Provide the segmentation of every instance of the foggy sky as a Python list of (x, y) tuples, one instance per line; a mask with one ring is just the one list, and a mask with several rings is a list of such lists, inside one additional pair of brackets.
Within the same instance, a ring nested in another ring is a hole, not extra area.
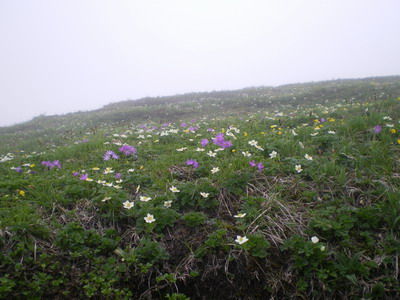
[(236, 0), (164, 0), (160, 1), (76, 0), (0, 0), (0, 126), (25, 121), (40, 114), (58, 114), (81, 110), (95, 109), (112, 102), (149, 96), (161, 96), (187, 92), (234, 89), (251, 86), (276, 85), (299, 82), (400, 74), (400, 0), (275, 0)]

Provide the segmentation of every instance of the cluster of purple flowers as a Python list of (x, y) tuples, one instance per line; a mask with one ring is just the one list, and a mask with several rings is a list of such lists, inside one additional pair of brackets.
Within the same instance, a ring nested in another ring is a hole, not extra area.
[(233, 145), (231, 141), (229, 141), (225, 140), (224, 135), (223, 133), (220, 133), (216, 135), (215, 138), (212, 139), (214, 144), (222, 148), (228, 148), (232, 146)]
[(249, 162), (249, 165), (252, 167), (257, 167), (259, 171), (262, 171), (264, 168), (264, 166), (261, 162), (257, 163), (253, 160)]
[(103, 158), (106, 162), (107, 161), (111, 159), (118, 159), (119, 157), (116, 153), (110, 150), (108, 150), (108, 152), (107, 150), (103, 156)]
[(199, 164), (196, 160), (190, 159), (186, 161), (186, 165), (191, 165), (195, 168), (198, 168), (199, 166)]
[(123, 146), (119, 148), (119, 151), (125, 155), (127, 156), (131, 155), (136, 154), (137, 151), (135, 147), (128, 145), (123, 145)]
[(191, 126), (187, 129), (191, 132), (196, 132), (199, 128), (196, 126)]
[(61, 164), (59, 160), (56, 160), (52, 162), (50, 161), (43, 161), (40, 163), (44, 166), (48, 167), (49, 169), (53, 169), (54, 167), (58, 167), (56, 168), (61, 169)]
[[(137, 153), (137, 149), (135, 147), (128, 145), (122, 145), (118, 150), (123, 154), (126, 156), (132, 155)], [(119, 159), (119, 155), (114, 152), (115, 151), (107, 150), (103, 156), (103, 158), (106, 162), (107, 161), (111, 159)]]

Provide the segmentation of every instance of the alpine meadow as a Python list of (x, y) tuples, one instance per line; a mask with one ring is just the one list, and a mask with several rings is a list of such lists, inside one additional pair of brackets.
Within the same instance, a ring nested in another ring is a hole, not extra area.
[(222, 91), (193, 93), (112, 103), (97, 110), (49, 116), (39, 116), (27, 122), (0, 129), (0, 299), (359, 299), (399, 299), (400, 199), (400, 76), (348, 79)]

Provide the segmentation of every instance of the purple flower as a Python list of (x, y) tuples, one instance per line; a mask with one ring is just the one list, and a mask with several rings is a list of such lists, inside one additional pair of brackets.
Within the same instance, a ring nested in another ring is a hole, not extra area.
[(120, 179), (122, 176), (122, 174), (120, 173), (116, 173), (115, 175), (115, 179)]
[(106, 162), (107, 161), (111, 159), (117, 159), (120, 157), (117, 154), (110, 150), (108, 150), (108, 152), (107, 150), (103, 156), (103, 158)]
[(322, 123), (326, 122), (327, 120), (325, 118), (321, 118), (320, 121)]
[(212, 139), (214, 144), (222, 148), (228, 148), (232, 146), (233, 145), (231, 141), (229, 141), (225, 140), (224, 135), (223, 133), (220, 133), (216, 135), (215, 138)]
[(179, 125), (182, 127), (187, 127), (187, 123), (183, 122)]
[(378, 134), (379, 133), (382, 131), (382, 126), (380, 125), (376, 125), (374, 128), (374, 133)]
[(208, 139), (202, 139), (200, 143), (202, 147), (204, 147), (209, 143)]
[(262, 163), (258, 163), (257, 166), (258, 170), (261, 171), (264, 169), (264, 165)]
[(124, 155), (128, 156), (134, 154), (136, 154), (137, 151), (135, 147), (128, 145), (123, 145), (123, 146), (119, 148), (119, 151), (123, 153)]
[(54, 160), (56, 161), (53, 161), (52, 165), (53, 163), (53, 167), (57, 167), (57, 168), (61, 169), (61, 164), (59, 160)]
[(80, 180), (87, 180), (88, 176), (88, 174), (84, 174), (80, 176)]
[(207, 131), (210, 132), (214, 132), (215, 130), (211, 128), (208, 128)]
[(193, 126), (192, 126), (188, 128), (189, 131), (194, 132), (199, 129), (197, 128), (199, 127)]
[(186, 165), (191, 165), (195, 168), (198, 168), (199, 166), (199, 164), (196, 160), (190, 159), (186, 161)]
[(61, 169), (61, 164), (59, 160), (56, 160), (52, 162), (50, 161), (42, 161), (41, 164), (49, 168), (49, 169), (53, 169), (51, 168), (58, 167), (56, 168)]
[(75, 176), (79, 176), (79, 172), (73, 172), (72, 175)]
[(249, 162), (249, 164), (251, 167), (255, 167), (256, 166), (256, 162), (253, 160)]
[(16, 167), (14, 170), (19, 173), (23, 172), (22, 171), (22, 169), (19, 165), (19, 167)]

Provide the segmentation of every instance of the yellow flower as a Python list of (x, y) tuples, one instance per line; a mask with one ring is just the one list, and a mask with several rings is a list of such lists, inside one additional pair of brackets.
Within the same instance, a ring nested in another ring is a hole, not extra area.
[(328, 118), (328, 122), (335, 122), (335, 119), (333, 118)]
[(400, 144), (400, 139), (397, 139), (397, 143)]
[(25, 196), (25, 191), (21, 190), (17, 193), (20, 194), (18, 195)]
[(249, 135), (247, 134), (249, 133), (245, 132), (243, 134), (245, 137)]
[(236, 152), (236, 149), (233, 149), (230, 151), (235, 152)]
[(390, 132), (393, 134), (397, 132), (396, 129), (392, 129), (394, 128), (390, 129)]
[(144, 166), (142, 164), (139, 168), (140, 170), (144, 169)]
[(31, 168), (35, 167), (35, 164), (31, 164), (30, 167)]
[(277, 125), (271, 125), (270, 128), (272, 129), (277, 127)]
[(282, 134), (282, 131), (278, 131), (277, 134), (280, 135)]

